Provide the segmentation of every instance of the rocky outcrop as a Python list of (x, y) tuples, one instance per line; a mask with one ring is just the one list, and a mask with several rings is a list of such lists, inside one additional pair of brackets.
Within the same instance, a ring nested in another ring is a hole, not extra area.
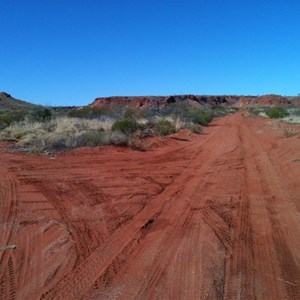
[(5, 92), (0, 92), (0, 99), (4, 98), (2, 97), (11, 98), (11, 95)]
[(162, 108), (170, 104), (175, 103), (179, 104), (184, 103), (192, 105), (197, 106), (207, 107), (215, 105), (232, 105), (238, 102), (240, 98), (239, 96), (210, 96), (188, 95), (174, 95), (172, 96), (125, 96), (97, 98), (89, 105), (92, 106), (107, 106), (113, 108), (117, 107), (128, 108), (139, 108), (143, 109), (154, 108)]
[(255, 97), (241, 97), (235, 104), (235, 106), (239, 107), (256, 106), (283, 106), (291, 104), (298, 105), (300, 105), (300, 97), (285, 97), (280, 95), (268, 94), (270, 95), (266, 95)]

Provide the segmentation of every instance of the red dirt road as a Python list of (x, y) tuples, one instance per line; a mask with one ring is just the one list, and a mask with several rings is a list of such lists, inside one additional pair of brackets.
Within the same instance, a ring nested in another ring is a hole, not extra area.
[[(280, 129), (267, 126), (267, 121), (260, 118), (245, 117), (240, 113), (216, 120), (203, 136), (193, 136), (189, 139), (166, 139), (152, 151), (138, 152), (126, 149), (110, 147), (78, 150), (52, 158), (41, 156), (9, 153), (2, 144), (0, 151), (0, 282), (0, 299), (300, 299), (300, 135), (284, 139)], [(7, 245), (15, 245), (16, 249), (8, 249)]]

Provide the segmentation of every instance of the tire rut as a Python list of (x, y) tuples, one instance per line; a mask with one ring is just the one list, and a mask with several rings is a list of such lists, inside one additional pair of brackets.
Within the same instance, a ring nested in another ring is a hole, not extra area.
[[(251, 149), (247, 155), (247, 177), (252, 176), (249, 172), (254, 172), (258, 177), (256, 190), (261, 194), (260, 199), (263, 201), (265, 217), (268, 222), (268, 226), (272, 232), (270, 237), (272, 242), (265, 240), (264, 243), (268, 244), (269, 255), (267, 251), (264, 257), (273, 257), (272, 253), (275, 249), (276, 257), (273, 261), (277, 258), (278, 264), (271, 270), (266, 273), (262, 270), (258, 271), (253, 265), (249, 266), (252, 270), (248, 278), (249, 282), (248, 287), (249, 291), (248, 295), (253, 295), (258, 294), (258, 287), (253, 287), (254, 277), (261, 276), (270, 287), (270, 290), (262, 292), (267, 297), (271, 299), (284, 299), (282, 298), (296, 299), (300, 298), (300, 291), (298, 283), (300, 282), (300, 272), (295, 262), (295, 258), (291, 251), (285, 235), (282, 230), (283, 227), (281, 221), (278, 219), (277, 208), (279, 202), (285, 199), (285, 205), (293, 202), (288, 192), (282, 184), (284, 175), (277, 172), (278, 171), (272, 164), (266, 152), (261, 145), (261, 141), (256, 138), (249, 128), (243, 127), (243, 137), (247, 136), (248, 141), (244, 140), (243, 142), (248, 149)], [(249, 245), (249, 252), (254, 246)], [(281, 218), (285, 218), (285, 214), (281, 214)], [(254, 257), (253, 253), (247, 257)], [(291, 223), (285, 220), (286, 225)], [(272, 288), (276, 285), (277, 289)]]

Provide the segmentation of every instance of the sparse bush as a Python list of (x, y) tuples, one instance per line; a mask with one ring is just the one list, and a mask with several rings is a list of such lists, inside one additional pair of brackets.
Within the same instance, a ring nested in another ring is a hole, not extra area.
[[(169, 121), (174, 127), (175, 129), (175, 131), (179, 131), (181, 129), (186, 128), (186, 126), (187, 122), (178, 116), (167, 116), (162, 119)], [(155, 123), (160, 119), (162, 118), (155, 118), (157, 119), (153, 122)]]
[(224, 116), (230, 113), (229, 109), (219, 104), (215, 105), (213, 105), (212, 108), (212, 113), (214, 117), (217, 117)]
[(132, 137), (132, 138), (128, 140), (127, 144), (131, 149), (140, 151), (144, 151), (148, 150), (148, 145), (145, 141), (145, 140), (140, 137)]
[(135, 120), (129, 119), (123, 119), (116, 121), (112, 126), (112, 130), (115, 131), (119, 131), (123, 133), (123, 134), (130, 135), (137, 131), (141, 126)]
[(93, 147), (96, 146), (103, 145), (105, 138), (104, 139), (105, 132), (104, 134), (103, 130), (91, 129), (93, 130), (88, 130), (85, 132), (80, 136), (82, 145), (87, 146)]
[(300, 109), (298, 108), (292, 107), (294, 108), (291, 108), (287, 110), (290, 116), (294, 116), (299, 117), (300, 115)]
[(109, 131), (107, 135), (106, 145), (114, 145), (123, 146), (127, 145), (128, 141), (128, 137), (124, 134), (122, 132), (116, 131)]
[(145, 112), (143, 110), (139, 109), (127, 109), (124, 113), (124, 118), (127, 119), (133, 119), (135, 120), (145, 118)]
[(269, 108), (266, 110), (266, 114), (268, 117), (277, 119), (278, 118), (283, 118), (289, 115), (289, 114), (286, 109), (283, 108), (278, 106), (274, 106), (274, 107)]
[(148, 148), (145, 138), (153, 135), (165, 136), (173, 133), (183, 128), (187, 128), (196, 133), (202, 133), (201, 125), (207, 125), (212, 119), (212, 113), (209, 111), (184, 105), (171, 105), (171, 109), (167, 108), (161, 109), (157, 107), (148, 111), (133, 109), (121, 110), (123, 109), (112, 110), (106, 107), (85, 107), (81, 109), (67, 108), (58, 108), (53, 111), (47, 108), (41, 107), (35, 108), (30, 114), (20, 113), (20, 116), (15, 112), (12, 114), (0, 112), (0, 140), (6, 140), (15, 141), (17, 146), (25, 151), (40, 152), (53, 152), (85, 146), (116, 145), (126, 145), (133, 149), (144, 151)]
[(259, 115), (260, 111), (260, 110), (254, 107), (250, 107), (249, 109), (248, 107), (248, 111), (250, 115), (255, 115), (255, 116)]
[(45, 122), (50, 120), (52, 115), (51, 111), (50, 109), (41, 107), (36, 107), (38, 108), (34, 108), (28, 117), (30, 121), (39, 122)]
[(0, 130), (5, 128), (9, 126), (15, 122), (19, 122), (25, 119), (25, 118), (28, 113), (25, 111), (14, 111), (12, 112), (5, 112), (1, 114), (0, 115)]
[(229, 113), (234, 113), (240, 110), (240, 108), (236, 107), (229, 107), (228, 110)]
[(297, 133), (292, 127), (288, 126), (284, 128), (283, 131), (283, 136), (286, 137), (292, 137), (296, 135), (297, 135)]
[(182, 106), (174, 105), (173, 108), (169, 113), (170, 114), (178, 117), (183, 120), (187, 122), (191, 122), (206, 126), (212, 121), (213, 117), (213, 115), (211, 111), (205, 110), (198, 108), (186, 106)]
[(193, 123), (189, 123), (188, 125), (187, 123), (187, 129), (188, 129), (192, 132), (198, 134), (203, 134), (203, 132), (202, 127), (198, 124)]
[(56, 151), (80, 147), (83, 146), (93, 146), (113, 144), (116, 145), (122, 145), (126, 144), (128, 139), (124, 134), (117, 132), (110, 131), (112, 123), (113, 122), (93, 120), (84, 120), (76, 118), (69, 119), (71, 118), (63, 117), (65, 118), (57, 118), (48, 122), (36, 122), (24, 121), (21, 123), (15, 123), (3, 130), (0, 135), (0, 140), (16, 140), (19, 147), (24, 147), (33, 152)]
[(83, 107), (85, 108), (75, 109), (69, 112), (68, 116), (70, 117), (81, 118), (85, 118), (89, 119), (98, 118), (101, 116), (107, 115), (111, 112), (110, 108), (106, 107)]
[(212, 113), (210, 111), (206, 111), (201, 109), (195, 108), (188, 110), (187, 116), (189, 116), (194, 123), (197, 123), (201, 125), (206, 126), (212, 121), (213, 117)]
[(155, 131), (158, 135), (163, 136), (164, 136), (171, 134), (176, 132), (174, 125), (169, 121), (165, 119), (159, 119), (155, 124)]
[(300, 116), (300, 109), (297, 109), (293, 110), (292, 114), (295, 116)]

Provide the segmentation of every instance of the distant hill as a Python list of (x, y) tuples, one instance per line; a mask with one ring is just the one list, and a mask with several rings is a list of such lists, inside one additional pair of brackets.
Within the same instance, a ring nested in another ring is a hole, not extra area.
[[(104, 97), (96, 98), (92, 103), (86, 106), (95, 107), (109, 107), (112, 109), (128, 108), (149, 109), (159, 109), (167, 106), (170, 104), (187, 104), (196, 107), (201, 107), (206, 108), (218, 105), (227, 106), (243, 107), (254, 106), (271, 106), (276, 105), (285, 106), (291, 104), (296, 105), (300, 105), (300, 97), (285, 97), (278, 95), (248, 96), (224, 95), (225, 96), (202, 95), (172, 95), (170, 96), (122, 96)], [(38, 107), (42, 107), (41, 105), (37, 105), (21, 100), (16, 99), (6, 92), (0, 92), (0, 112), (29, 111)], [(53, 107), (51, 108), (54, 114), (63, 114), (77, 107), (71, 106), (66, 107), (62, 106), (63, 107)]]
[(129, 108), (138, 108), (142, 109), (157, 108), (162, 108), (167, 106), (170, 104), (188, 104), (192, 106), (199, 107), (208, 107), (216, 105), (222, 105), (227, 106), (235, 104), (241, 98), (238, 96), (210, 96), (188, 95), (173, 95), (171, 96), (123, 96), (113, 97), (97, 98), (89, 105), (93, 107), (96, 106), (108, 106), (112, 108), (118, 107)]
[(210, 107), (218, 105), (227, 106), (243, 107), (254, 106), (273, 106), (275, 105), (284, 106), (292, 104), (295, 105), (300, 105), (300, 97), (285, 97), (278, 95), (248, 96), (239, 96), (229, 95), (219, 96), (197, 95), (174, 95), (172, 96), (125, 96), (107, 97), (97, 98), (88, 106), (95, 107), (102, 107), (104, 106), (112, 108), (130, 108), (149, 109), (162, 108), (167, 106), (170, 104), (188, 104), (197, 107)]
[(299, 105), (300, 103), (300, 97), (287, 97), (279, 95), (271, 94), (267, 95), (264, 95), (256, 97), (240, 97), (239, 101), (236, 102), (234, 106), (240, 107), (255, 106), (272, 106), (279, 105), (277, 106), (295, 105)]
[(5, 92), (0, 92), (0, 111), (21, 111), (19, 110), (27, 111), (31, 110), (34, 108), (39, 107), (39, 105), (37, 105), (24, 101), (13, 98), (11, 95)]

